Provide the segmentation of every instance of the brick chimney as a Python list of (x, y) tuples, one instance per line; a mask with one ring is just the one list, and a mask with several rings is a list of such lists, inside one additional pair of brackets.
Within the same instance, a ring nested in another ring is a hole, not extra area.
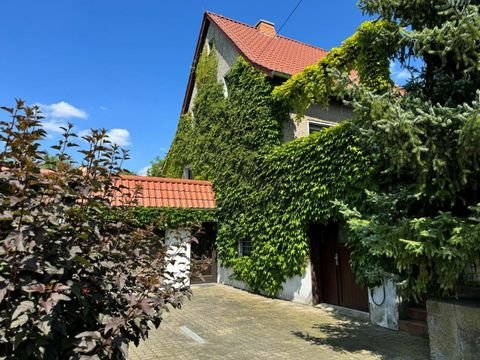
[(263, 33), (272, 37), (276, 35), (275, 24), (271, 22), (262, 19), (260, 20), (259, 20), (255, 27), (255, 28), (259, 30)]

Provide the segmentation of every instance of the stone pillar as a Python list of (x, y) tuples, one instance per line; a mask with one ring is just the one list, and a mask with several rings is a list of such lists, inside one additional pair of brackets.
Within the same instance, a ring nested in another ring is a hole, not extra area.
[(431, 359), (436, 360), (467, 360), (480, 359), (480, 300), (437, 301), (430, 299), (427, 303), (427, 318), (429, 333)]

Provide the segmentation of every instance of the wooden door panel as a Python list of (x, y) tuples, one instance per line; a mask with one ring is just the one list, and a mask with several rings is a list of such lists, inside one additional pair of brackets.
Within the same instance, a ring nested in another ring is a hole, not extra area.
[(312, 224), (309, 228), (309, 244), (311, 269), (312, 285), (312, 299), (313, 305), (317, 305), (321, 302), (323, 297), (321, 285), (321, 244), (320, 234), (321, 230), (321, 225), (316, 224)]
[(337, 245), (337, 251), (339, 263), (340, 282), (340, 305), (346, 307), (364, 311), (369, 311), (368, 298), (368, 293), (367, 288), (361, 287), (356, 283), (354, 274), (349, 264), (350, 252), (346, 246), (342, 245)]
[(312, 269), (312, 285), (313, 303), (317, 304), (321, 302), (338, 305), (363, 311), (368, 311), (368, 293), (366, 288), (359, 287), (355, 281), (355, 277), (349, 264), (350, 252), (345, 243), (345, 234), (342, 233), (342, 237), (340, 240), (338, 224), (333, 223), (326, 226), (317, 224), (312, 224), (309, 231), (310, 245), (310, 257)]
[(322, 228), (320, 245), (321, 243), (320, 256), (321, 285), (322, 291), (322, 301), (331, 304), (338, 305), (340, 300), (339, 298), (337, 269), (335, 256), (336, 252), (336, 228), (333, 224)]

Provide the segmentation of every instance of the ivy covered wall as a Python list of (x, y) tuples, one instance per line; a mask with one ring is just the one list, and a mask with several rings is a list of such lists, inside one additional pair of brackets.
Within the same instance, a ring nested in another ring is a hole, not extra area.
[[(303, 273), (308, 253), (307, 228), (310, 222), (324, 223), (342, 216), (348, 219), (350, 234), (348, 243), (352, 251), (352, 265), (357, 277), (373, 285), (384, 271), (396, 272), (404, 295), (416, 298), (450, 295), (454, 292), (466, 267), (480, 257), (479, 163), (480, 101), (479, 38), (480, 10), (476, 3), (442, 1), (440, 6), (431, 2), (388, 1), (360, 0), (361, 7), (371, 15), (379, 15), (378, 20), (366, 22), (338, 48), (334, 49), (316, 65), (309, 67), (274, 89), (269, 78), (239, 58), (227, 78), (229, 97), (224, 98), (222, 86), (215, 81), (216, 61), (214, 53), (202, 56), (197, 68), (197, 94), (192, 113), (181, 118), (175, 141), (167, 157), (167, 174), (180, 176), (183, 164), (192, 164), (195, 177), (212, 179), (217, 196), (219, 231), (217, 243), (219, 257), (223, 264), (234, 269), (234, 276), (255, 291), (263, 290), (272, 295), (277, 293), (285, 279)], [(300, 117), (311, 104), (328, 105), (333, 97), (337, 100), (348, 99), (355, 113), (355, 119), (316, 134), (280, 145), (281, 123), (292, 108)], [(421, 57), (425, 64), (408, 85), (408, 92), (403, 94), (392, 86), (389, 69), (390, 60), (396, 59), (408, 70), (410, 58)], [(250, 257), (237, 257), (238, 240), (251, 240), (254, 247)], [(459, 39), (458, 33), (469, 35)]]
[[(166, 159), (166, 171), (168, 176), (180, 176), (184, 165), (191, 164), (194, 177), (213, 181), (217, 199), (218, 221), (217, 253), (222, 265), (233, 268), (235, 278), (244, 281), (253, 292), (262, 290), (274, 296), (281, 288), (281, 283), (291, 276), (303, 274), (307, 261), (309, 244), (306, 231), (310, 222), (326, 222), (337, 217), (338, 213), (332, 201), (339, 199), (348, 203), (359, 201), (373, 167), (358, 146), (358, 135), (351, 124), (346, 123), (308, 137), (281, 144), (282, 124), (289, 115), (289, 105), (272, 95), (273, 88), (272, 79), (251, 66), (240, 57), (227, 76), (228, 98), (224, 96), (223, 88), (215, 79), (217, 59), (214, 52), (204, 52), (197, 67), (197, 95), (194, 101), (193, 112), (182, 116), (175, 139)], [(251, 256), (238, 257), (238, 242), (243, 239), (252, 241), (253, 249)]]

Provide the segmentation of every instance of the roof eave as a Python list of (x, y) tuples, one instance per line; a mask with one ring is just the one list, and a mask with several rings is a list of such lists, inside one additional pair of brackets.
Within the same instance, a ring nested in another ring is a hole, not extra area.
[(195, 83), (195, 71), (197, 63), (202, 51), (202, 45), (206, 37), (208, 29), (209, 22), (208, 18), (208, 14), (206, 11), (203, 18), (201, 27), (193, 60), (190, 72), (186, 90), (185, 96), (183, 101), (181, 114), (185, 114), (188, 110), (189, 103), (190, 103), (193, 90)]
[(271, 72), (271, 76), (274, 77), (278, 77), (286, 79), (289, 79), (293, 76), (290, 74), (279, 71), (273, 70)]
[(202, 51), (202, 45), (204, 42), (207, 34), (210, 21), (213, 21), (218, 28), (222, 33), (231, 43), (235, 47), (239, 54), (253, 66), (271, 77), (278, 76), (278, 77), (287, 78), (291, 77), (291, 75), (269, 69), (257, 63), (248, 57), (237, 45), (234, 40), (230, 38), (226, 32), (210, 17), (208, 12), (205, 12), (203, 19), (194, 57), (190, 72), (189, 78), (182, 108), (181, 114), (187, 113), (191, 99), (195, 82), (195, 70)]

